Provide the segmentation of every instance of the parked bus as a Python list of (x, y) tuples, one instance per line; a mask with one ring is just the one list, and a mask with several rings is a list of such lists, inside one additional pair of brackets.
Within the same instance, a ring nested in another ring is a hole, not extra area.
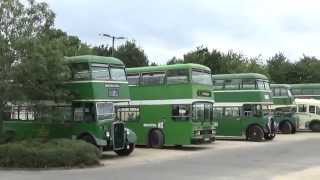
[(272, 107), (274, 120), (275, 120), (278, 125), (278, 129), (280, 133), (287, 134), (292, 134), (296, 132), (297, 118), (295, 115), (296, 108), (294, 98), (291, 92), (291, 86), (287, 84), (271, 84), (272, 96), (273, 103)]
[(307, 84), (290, 84), (292, 93), (295, 98), (304, 99), (302, 98), (307, 98), (320, 99), (320, 83), (309, 83)]
[(115, 120), (114, 105), (116, 103), (129, 101), (129, 91), (124, 64), (118, 59), (110, 57), (91, 56), (88, 55), (84, 56), (66, 57), (66, 65), (70, 67), (71, 71), (71, 79), (63, 85), (73, 94), (72, 102), (59, 104), (48, 101), (44, 101), (42, 106), (24, 103), (16, 104), (10, 104), (8, 108), (6, 121), (4, 123), (3, 132), (12, 138), (19, 139), (33, 138), (41, 136), (48, 138), (66, 138), (81, 139), (93, 144), (102, 149), (107, 150), (113, 150), (119, 155), (129, 155), (134, 149), (136, 136), (134, 132), (126, 128), (124, 122)]
[(126, 123), (129, 128), (136, 132), (138, 139), (137, 144), (144, 145), (154, 148), (170, 145), (185, 145), (203, 143), (207, 143), (215, 140), (215, 125), (213, 121), (212, 110), (213, 100), (211, 91), (212, 87), (211, 70), (204, 66), (196, 64), (178, 64), (174, 65), (168, 65), (147, 67), (131, 68), (127, 69), (131, 101), (130, 105), (117, 106), (117, 117)]
[(296, 115), (298, 120), (297, 125), (297, 129), (300, 130), (311, 130), (315, 132), (320, 132), (320, 100), (312, 99), (295, 99), (296, 105)]
[(268, 78), (264, 75), (252, 73), (243, 73), (239, 74), (225, 74), (213, 75), (213, 90), (215, 102), (214, 107), (214, 116), (218, 122), (217, 134), (217, 138), (237, 138), (246, 139), (252, 141), (272, 140), (275, 136), (276, 130), (276, 125), (272, 118), (270, 108), (272, 104), (271, 93)]

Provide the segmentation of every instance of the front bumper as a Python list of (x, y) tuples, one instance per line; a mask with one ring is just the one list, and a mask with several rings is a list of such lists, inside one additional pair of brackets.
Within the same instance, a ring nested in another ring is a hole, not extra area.
[(194, 134), (192, 138), (191, 139), (191, 144), (203, 144), (210, 143), (214, 141), (215, 141), (215, 137), (216, 133), (215, 129), (209, 129), (205, 130), (198, 130), (193, 132)]

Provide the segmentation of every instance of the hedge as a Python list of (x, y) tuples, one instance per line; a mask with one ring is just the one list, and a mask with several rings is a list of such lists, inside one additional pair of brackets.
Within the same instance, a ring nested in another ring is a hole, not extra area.
[(62, 139), (56, 139), (50, 140), (46, 142), (42, 142), (41, 140), (34, 139), (32, 140), (28, 140), (0, 145), (0, 167), (13, 168), (39, 168), (62, 167), (83, 167), (90, 166), (99, 165), (100, 151), (94, 146), (90, 144), (83, 141), (78, 140)]

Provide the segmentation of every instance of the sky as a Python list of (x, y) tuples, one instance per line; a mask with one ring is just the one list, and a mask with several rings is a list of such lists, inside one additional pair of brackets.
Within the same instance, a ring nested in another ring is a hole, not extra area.
[[(156, 1), (150, 0), (37, 0), (47, 2), (56, 14), (55, 26), (72, 35), (76, 35), (83, 41), (91, 45), (111, 44), (111, 40), (100, 36), (99, 33), (105, 33), (117, 36), (123, 36), (130, 40), (134, 40), (144, 50), (150, 61), (160, 64), (164, 64), (174, 56), (180, 58), (186, 53), (200, 46), (205, 46), (211, 49), (216, 49), (226, 52), (231, 49), (249, 56), (261, 56), (266, 59), (278, 52), (282, 52), (294, 62), (304, 55), (320, 57), (320, 16), (319, 12), (320, 1), (316, 0), (194, 0), (160, 0)], [(116, 42), (116, 46), (125, 42), (121, 40)]]

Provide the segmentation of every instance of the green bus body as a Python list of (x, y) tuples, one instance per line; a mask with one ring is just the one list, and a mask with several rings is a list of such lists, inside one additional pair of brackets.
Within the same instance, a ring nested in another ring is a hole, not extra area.
[(8, 118), (4, 123), (3, 132), (7, 134), (14, 135), (14, 139), (21, 139), (41, 137), (52, 138), (65, 138), (82, 139), (106, 150), (112, 149), (120, 155), (127, 155), (132, 152), (136, 138), (135, 133), (125, 127), (124, 122), (119, 121), (115, 121), (114, 104), (121, 102), (128, 102), (130, 99), (124, 64), (119, 60), (115, 58), (86, 55), (84, 56), (66, 57), (66, 64), (70, 67), (72, 74), (72, 79), (64, 84), (65, 88), (69, 89), (73, 96), (71, 104), (56, 105), (51, 102), (46, 102), (44, 111), (39, 114), (34, 106), (26, 104), (10, 106), (8, 110)]
[[(196, 64), (179, 64), (177, 65), (170, 65), (149, 67), (131, 68), (127, 69), (131, 101), (129, 106), (124, 105), (118, 106), (117, 117), (126, 119), (126, 125), (136, 133), (138, 138), (137, 144), (144, 145), (149, 145), (152, 147), (158, 147), (166, 145), (185, 145), (212, 142), (215, 138), (215, 125), (212, 119), (212, 106), (213, 102), (211, 93), (212, 85), (210, 73), (210, 69), (204, 66)], [(127, 118), (131, 115), (127, 111), (131, 106), (136, 112), (133, 118)], [(194, 80), (203, 76), (202, 81), (194, 82)]]
[(297, 98), (303, 99), (307, 98), (320, 99), (320, 83), (307, 83), (305, 84), (290, 84), (291, 90), (294, 97)]
[(295, 104), (294, 97), (292, 94), (291, 89), (291, 85), (285, 84), (271, 84), (272, 95), (273, 105), (272, 107), (273, 111), (273, 115), (274, 119), (278, 125), (279, 132), (286, 134), (292, 134), (296, 132), (297, 118), (295, 115)]
[[(215, 102), (214, 107), (214, 116), (217, 122), (218, 120), (217, 138), (244, 138), (255, 141), (260, 141), (264, 139), (269, 140), (273, 139), (275, 136), (275, 132), (276, 126), (272, 119), (269, 111), (269, 107), (272, 103), (271, 94), (268, 78), (264, 75), (252, 73), (242, 74), (226, 74), (212, 75), (213, 81), (213, 90)], [(252, 138), (250, 133), (255, 129), (259, 131), (258, 136)]]

